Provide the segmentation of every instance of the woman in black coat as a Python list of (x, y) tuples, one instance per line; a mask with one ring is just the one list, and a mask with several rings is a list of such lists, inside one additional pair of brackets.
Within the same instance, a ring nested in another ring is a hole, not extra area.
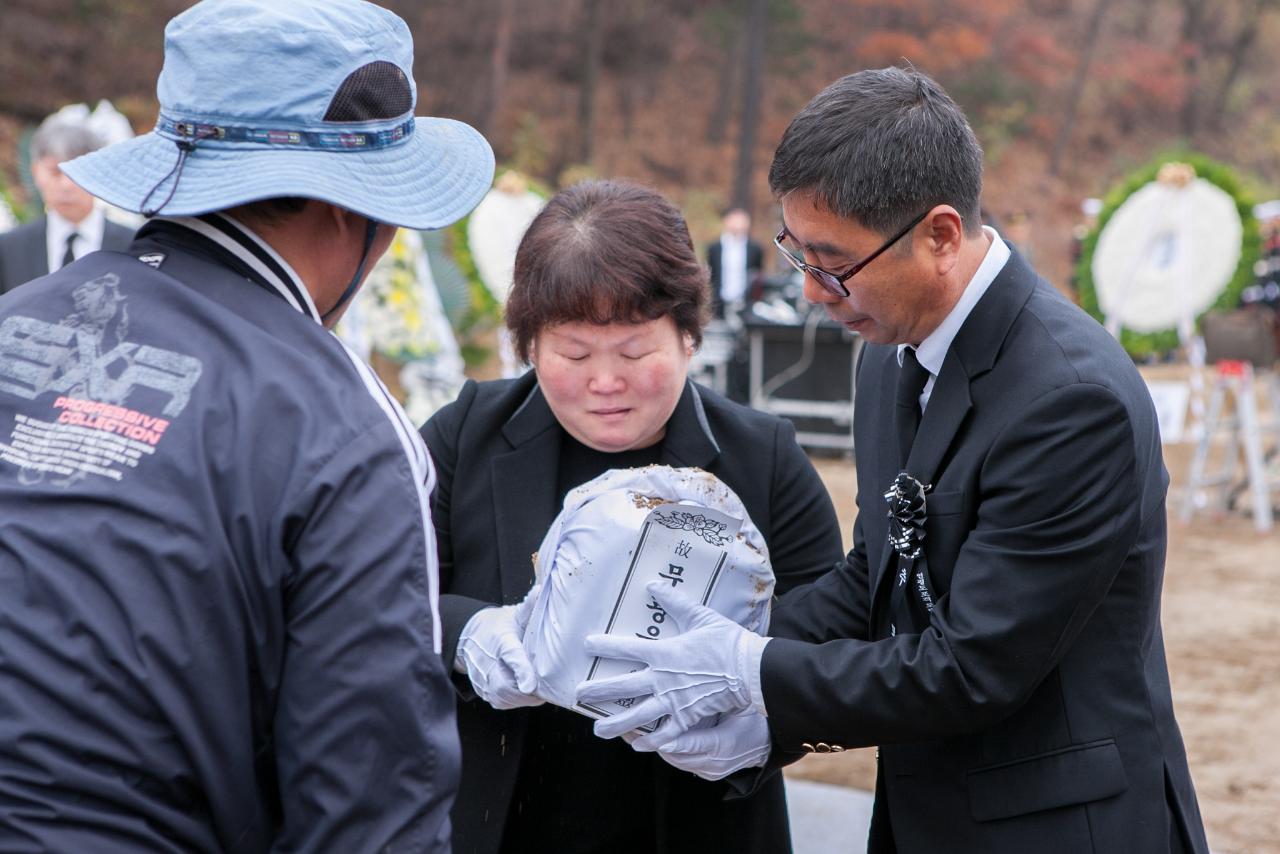
[[(768, 544), (779, 595), (824, 573), (842, 552), (837, 520), (824, 486), (798, 445), (790, 422), (740, 406), (686, 379), (707, 313), (708, 288), (682, 216), (662, 195), (636, 185), (599, 181), (579, 184), (556, 195), (533, 222), (519, 248), (506, 314), (517, 351), (535, 370), (516, 380), (466, 384), (457, 401), (438, 412), (422, 429), (439, 474), (433, 509), (439, 547), (445, 656), (454, 665), (463, 760), (461, 788), (453, 812), (454, 852), (610, 852), (788, 852), (790, 843), (782, 778), (777, 776), (752, 798), (725, 801), (725, 784), (706, 781), (667, 765), (655, 754), (634, 752), (622, 741), (595, 738), (590, 718), (537, 701), (522, 667), (506, 665), (524, 658), (510, 614), (533, 585), (532, 558), (568, 490), (610, 469), (651, 464), (700, 467), (719, 477), (739, 496)], [(499, 647), (508, 655), (499, 664), (491, 653)]]

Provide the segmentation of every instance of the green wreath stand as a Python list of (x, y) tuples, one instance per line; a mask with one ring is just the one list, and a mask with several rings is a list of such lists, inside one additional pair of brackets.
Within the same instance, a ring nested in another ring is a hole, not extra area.
[[(503, 322), (501, 306), (482, 281), (469, 244), (468, 227), (470, 219), (470, 214), (447, 228), (449, 252), (467, 281), (468, 306), (456, 328), (464, 361), (469, 368), (481, 364), (492, 355), (491, 349), (478, 342), (480, 337)], [(520, 177), (531, 191), (545, 199), (553, 195), (546, 186), (525, 174), (520, 173)], [(506, 170), (498, 169), (499, 177)]]
[[(1092, 270), (1092, 263), (1099, 236), (1116, 210), (1135, 192), (1155, 180), (1161, 168), (1168, 163), (1187, 163), (1193, 166), (1197, 177), (1205, 179), (1226, 193), (1234, 200), (1242, 225), (1242, 243), (1240, 259), (1230, 282), (1214, 303), (1204, 314), (1233, 309), (1238, 305), (1242, 291), (1253, 279), (1253, 265), (1260, 256), (1261, 240), (1258, 224), (1253, 214), (1253, 201), (1231, 168), (1204, 155), (1188, 152), (1178, 152), (1160, 156), (1147, 165), (1133, 172), (1107, 194), (1097, 224), (1085, 238), (1076, 272), (1081, 306), (1101, 323), (1106, 321), (1100, 310)], [(1171, 328), (1154, 332), (1142, 333), (1121, 329), (1121, 344), (1134, 359), (1142, 359), (1175, 350), (1180, 344), (1176, 329)]]

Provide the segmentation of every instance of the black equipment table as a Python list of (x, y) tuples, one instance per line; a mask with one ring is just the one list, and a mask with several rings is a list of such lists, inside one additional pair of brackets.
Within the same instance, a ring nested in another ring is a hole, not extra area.
[(832, 322), (819, 311), (813, 311), (803, 322), (796, 324), (773, 323), (748, 315), (744, 324), (749, 339), (750, 405), (754, 408), (786, 417), (796, 425), (798, 443), (807, 448), (824, 448), (852, 452), (854, 443), (853, 424), (856, 359), (863, 342), (861, 338), (842, 325)]

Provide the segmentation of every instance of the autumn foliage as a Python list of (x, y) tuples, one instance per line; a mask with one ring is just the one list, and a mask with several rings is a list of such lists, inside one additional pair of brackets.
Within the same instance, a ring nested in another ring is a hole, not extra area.
[[(648, 181), (681, 201), (699, 238), (711, 235), (719, 208), (736, 200), (752, 206), (761, 239), (775, 220), (764, 176), (772, 150), (791, 115), (827, 82), (858, 68), (908, 62), (938, 78), (966, 109), (987, 153), (986, 206), (997, 221), (1018, 210), (1031, 215), (1033, 259), (1061, 284), (1067, 281), (1069, 233), (1082, 198), (1098, 195), (1156, 151), (1186, 144), (1236, 167), (1265, 198), (1280, 179), (1280, 89), (1266, 45), (1277, 43), (1277, 0), (997, 0), (967, 5), (928, 0), (581, 0), (382, 0), (408, 20), (415, 34), (421, 112), (458, 117), (484, 128), (500, 157), (553, 186), (566, 174), (622, 175)], [(3, 0), (0, 53), (0, 160), (6, 183), (22, 194), (14, 147), (33, 122), (64, 103), (110, 97), (144, 131), (154, 119), (154, 80), (160, 66), (163, 22), (189, 4), (186, 0)]]

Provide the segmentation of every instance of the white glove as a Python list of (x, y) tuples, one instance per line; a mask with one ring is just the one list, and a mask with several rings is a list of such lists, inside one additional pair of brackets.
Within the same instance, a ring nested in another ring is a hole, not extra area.
[[(714, 727), (692, 730), (657, 749), (657, 753), (672, 766), (708, 780), (719, 780), (744, 768), (763, 767), (771, 751), (771, 738), (766, 717), (754, 710), (723, 717)], [(632, 743), (635, 749), (642, 750), (641, 738)]]
[(521, 643), (522, 627), (517, 618), (518, 605), (487, 608), (477, 612), (467, 623), (460, 636), (457, 655), (477, 694), (494, 708), (502, 710), (539, 705), (545, 701), (535, 695), (538, 683), (536, 673)]
[(698, 721), (722, 713), (764, 708), (760, 685), (760, 658), (769, 639), (753, 634), (720, 614), (674, 591), (663, 582), (651, 582), (646, 589), (673, 620), (680, 635), (664, 640), (596, 634), (585, 639), (588, 654), (649, 664), (646, 669), (602, 680), (580, 683), (576, 699), (582, 704), (653, 695), (629, 709), (597, 721), (594, 727), (597, 736), (611, 738), (666, 716), (664, 724), (644, 742), (653, 750), (688, 731)]

